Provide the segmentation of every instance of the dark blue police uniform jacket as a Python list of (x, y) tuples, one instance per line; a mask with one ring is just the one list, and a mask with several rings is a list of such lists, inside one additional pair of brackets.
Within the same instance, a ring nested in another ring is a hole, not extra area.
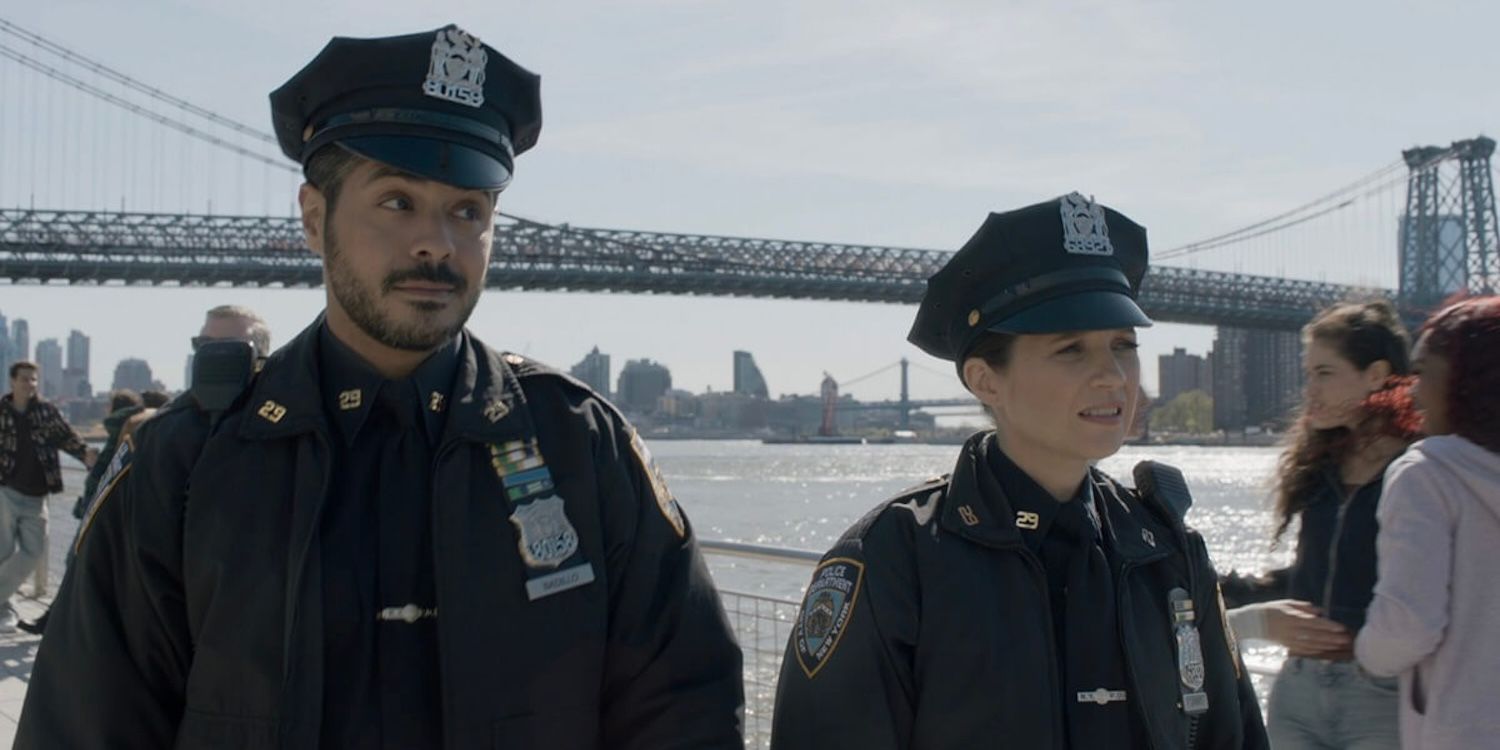
[[(1062, 694), (1046, 572), (1021, 535), (1017, 514), (986, 456), (996, 449), (993, 433), (981, 433), (967, 441), (951, 474), (882, 504), (855, 525), (829, 551), (814, 574), (783, 660), (771, 744), (772, 750), (978, 750), (988, 748), (1069, 750), (1062, 699), (1084, 699)], [(1120, 564), (1115, 575), (1116, 627), (1124, 660), (1126, 704), (1147, 737), (1142, 750), (1263, 750), (1269, 746), (1255, 695), (1222, 616), (1214, 574), (1202, 538), (1165, 509), (1152, 507), (1134, 492), (1095, 470), (1088, 479), (1102, 499), (1103, 521)], [(1184, 713), (1169, 592), (1176, 587), (1189, 591), (1197, 617), (1208, 711), (1192, 719)]]
[[(625, 420), (580, 383), (512, 355), (500, 355), (465, 332), (443, 439), (433, 454), (431, 519), (443, 748), (741, 748), (742, 659), (690, 529)], [(278, 352), (216, 427), (191, 407), (170, 409), (140, 429), (136, 459), (97, 506), (56, 603), (34, 668), (15, 747), (25, 749), (317, 748), (325, 694), (340, 689), (341, 676), (324, 671), (323, 572), (318, 534), (330, 488), (333, 429), (320, 399), (316, 324)], [(525, 560), (500, 462), (505, 447), (534, 437), (576, 535), (576, 551), (566, 565), (588, 564), (593, 581), (547, 579)]]

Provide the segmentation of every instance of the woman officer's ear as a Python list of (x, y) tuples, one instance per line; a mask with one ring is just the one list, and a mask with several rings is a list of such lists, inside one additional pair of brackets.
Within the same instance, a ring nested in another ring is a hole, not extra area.
[(992, 411), (998, 407), (1001, 397), (1001, 377), (994, 367), (980, 357), (968, 357), (964, 363), (962, 373), (965, 387)]

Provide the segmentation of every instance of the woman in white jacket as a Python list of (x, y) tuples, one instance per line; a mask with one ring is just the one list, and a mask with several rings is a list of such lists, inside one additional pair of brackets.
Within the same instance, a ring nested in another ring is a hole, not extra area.
[(1423, 410), (1427, 437), (1388, 467), (1379, 512), (1378, 579), (1365, 624), (1355, 641), (1355, 654), (1365, 670), (1377, 675), (1400, 675), (1402, 747), (1408, 750), (1500, 747), (1500, 562), (1500, 296), (1468, 299), (1441, 310), (1423, 326), (1415, 351), (1416, 398)]

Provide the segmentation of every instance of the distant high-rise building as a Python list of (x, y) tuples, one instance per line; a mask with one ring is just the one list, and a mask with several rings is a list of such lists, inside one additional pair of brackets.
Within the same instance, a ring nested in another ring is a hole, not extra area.
[(1251, 332), (1246, 383), (1247, 393), (1247, 420), (1250, 425), (1285, 424), (1298, 403), (1303, 382), (1301, 336), (1299, 332), (1255, 330)]
[(1284, 424), (1297, 403), (1302, 385), (1301, 336), (1296, 332), (1236, 329), (1220, 326), (1212, 355), (1211, 375), (1213, 386), (1215, 428), (1235, 430), (1268, 424)]
[(58, 340), (50, 338), (39, 341), (36, 346), (36, 360), (40, 370), (41, 391), (44, 397), (51, 399), (59, 399), (63, 397), (63, 350)]
[(656, 411), (659, 399), (671, 389), (671, 377), (669, 369), (665, 366), (647, 359), (627, 361), (619, 376), (615, 402), (623, 407), (637, 412), (650, 413)]
[(133, 390), (137, 393), (154, 388), (151, 368), (145, 360), (133, 358), (126, 358), (117, 364), (114, 374), (112, 388), (116, 390), (123, 389)]
[(768, 398), (768, 389), (762, 374), (755, 362), (752, 354), (746, 351), (734, 351), (733, 356), (733, 392), (737, 394), (746, 395), (762, 398)]
[(1182, 393), (1195, 390), (1212, 392), (1212, 382), (1207, 361), (1201, 356), (1188, 354), (1184, 348), (1175, 348), (1171, 355), (1159, 355), (1159, 384), (1157, 402), (1161, 404), (1168, 403)]
[(13, 355), (15, 359), (30, 359), (31, 357), (28, 320), (22, 319), (17, 319), (12, 324), (11, 344), (14, 351)]
[(25, 355), (16, 353), (9, 334), (9, 327), (5, 316), (0, 313), (0, 373), (4, 373), (6, 378), (6, 388), (8, 392), (9, 374), (9, 367), (14, 361), (25, 359)]
[(67, 346), (67, 365), (63, 372), (62, 392), (59, 398), (89, 398), (92, 394), (92, 387), (90, 381), (90, 338), (74, 329), (70, 334)]
[(610, 355), (602, 353), (596, 345), (582, 360), (570, 369), (570, 374), (581, 380), (606, 398), (610, 398), (611, 364)]

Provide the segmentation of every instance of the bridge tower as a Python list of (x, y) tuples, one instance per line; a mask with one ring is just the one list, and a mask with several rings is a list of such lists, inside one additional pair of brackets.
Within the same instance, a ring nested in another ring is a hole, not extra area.
[(1482, 137), (1455, 142), (1447, 148), (1432, 146), (1411, 148), (1402, 153), (1409, 170), (1407, 206), (1400, 233), (1400, 299), (1408, 306), (1428, 311), (1454, 292), (1466, 290), (1477, 295), (1495, 293), (1500, 286), (1500, 236), (1490, 159), (1497, 145), (1493, 139)]
[(908, 384), (909, 380), (909, 360), (904, 357), (900, 360), (901, 374), (901, 383), (899, 408), (900, 412), (899, 423), (901, 429), (905, 430), (910, 428), (910, 417), (911, 409)]

